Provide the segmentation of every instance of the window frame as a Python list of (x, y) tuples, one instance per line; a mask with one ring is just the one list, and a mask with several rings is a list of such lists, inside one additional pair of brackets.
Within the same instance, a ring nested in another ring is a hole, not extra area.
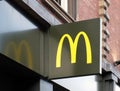
[[(65, 12), (63, 8), (54, 0), (41, 0), (48, 8), (48, 10), (49, 8), (51, 12), (52, 11), (55, 15), (59, 17), (59, 19), (60, 19), (64, 22), (66, 23), (75, 22), (75, 20), (69, 13)], [(68, 6), (68, 8), (69, 8), (69, 7)], [(74, 11), (74, 10), (73, 9), (73, 11)]]
[(76, 21), (77, 13), (77, 0), (68, 0), (68, 12)]
[[(76, 20), (77, 6), (76, 8), (77, 4), (77, 0), (67, 0), (68, 2), (68, 6), (67, 4), (68, 8), (67, 13), (69, 14)], [(56, 0), (53, 1), (58, 2), (58, 5), (59, 3), (61, 7), (62, 6), (61, 3), (63, 2), (60, 0), (56, 1)], [(64, 9), (64, 8), (63, 7), (63, 9)]]

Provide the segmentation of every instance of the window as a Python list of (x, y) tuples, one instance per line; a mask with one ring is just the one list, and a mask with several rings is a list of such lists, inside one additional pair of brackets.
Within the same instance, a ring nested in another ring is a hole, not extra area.
[(63, 10), (64, 8), (64, 11), (71, 15), (75, 20), (76, 18), (76, 12), (77, 8), (76, 5), (77, 1), (76, 3), (77, 0), (53, 0), (56, 2), (60, 5)]
[(55, 0), (57, 3), (61, 5), (61, 0)]
[(120, 84), (118, 84), (114, 83), (114, 91), (119, 91), (120, 89)]
[(76, 18), (77, 4), (76, 5), (77, 1), (78, 0), (42, 0), (43, 3), (45, 3), (45, 5), (49, 6), (48, 10), (49, 9), (55, 14), (61, 18), (59, 19), (62, 19), (66, 22), (74, 22)]
[(68, 0), (54, 0), (67, 12), (68, 12)]

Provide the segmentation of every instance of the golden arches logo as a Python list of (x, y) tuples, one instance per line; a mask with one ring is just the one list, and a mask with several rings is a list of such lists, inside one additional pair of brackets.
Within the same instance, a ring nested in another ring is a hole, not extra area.
[(14, 41), (13, 43), (13, 41), (8, 44), (5, 50), (5, 54), (8, 55), (9, 55), (9, 51), (12, 50), (13, 50), (15, 56), (15, 60), (19, 62), (20, 62), (20, 58), (22, 54), (22, 50), (24, 46), (26, 50), (26, 54), (28, 59), (28, 67), (32, 68), (32, 56), (29, 44), (28, 45), (27, 41), (23, 40), (19, 43), (18, 47)]
[(56, 66), (57, 68), (61, 67), (61, 55), (62, 51), (63, 43), (66, 37), (68, 39), (70, 47), (71, 55), (71, 61), (72, 65), (74, 63), (76, 63), (76, 53), (77, 49), (78, 41), (81, 35), (82, 37), (83, 35), (86, 45), (86, 52), (87, 60), (87, 64), (91, 64), (92, 62), (92, 54), (90, 42), (89, 38), (85, 32), (83, 31), (79, 32), (76, 36), (76, 37), (74, 41), (73, 40), (69, 34), (65, 34), (62, 36), (58, 45), (57, 53), (56, 58)]

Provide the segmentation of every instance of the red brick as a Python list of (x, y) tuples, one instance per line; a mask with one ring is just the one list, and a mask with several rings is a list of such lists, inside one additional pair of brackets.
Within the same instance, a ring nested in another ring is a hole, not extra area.
[(78, 9), (77, 20), (79, 21), (80, 20), (84, 20), (94, 18), (99, 17), (99, 13), (98, 15), (99, 9), (99, 0), (78, 0)]

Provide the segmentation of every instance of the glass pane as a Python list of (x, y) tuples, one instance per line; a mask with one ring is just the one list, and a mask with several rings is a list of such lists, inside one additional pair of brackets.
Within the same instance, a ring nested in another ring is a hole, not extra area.
[(6, 2), (4, 1), (0, 1), (0, 33), (7, 32), (16, 31), (20, 31), (32, 29), (38, 28), (34, 25), (27, 19), (16, 10), (12, 7)]
[(114, 91), (120, 91), (120, 86), (118, 86), (115, 82)]
[(61, 6), (67, 13), (68, 11), (68, 0), (61, 0)]
[(54, 80), (53, 81), (63, 86), (71, 91), (98, 91), (98, 83), (96, 79), (96, 76), (85, 76), (83, 77), (78, 77), (70, 78), (66, 78), (62, 79)]
[[(37, 72), (42, 74), (44, 73), (42, 61), (43, 61), (43, 33), (31, 22), (14, 8), (10, 5), (4, 0), (0, 1), (0, 53), (1, 53), (20, 63), (29, 68)], [(41, 61), (41, 65), (40, 63)]]
[(52, 84), (47, 82), (48, 81), (40, 80), (40, 91), (53, 91), (53, 85)]

